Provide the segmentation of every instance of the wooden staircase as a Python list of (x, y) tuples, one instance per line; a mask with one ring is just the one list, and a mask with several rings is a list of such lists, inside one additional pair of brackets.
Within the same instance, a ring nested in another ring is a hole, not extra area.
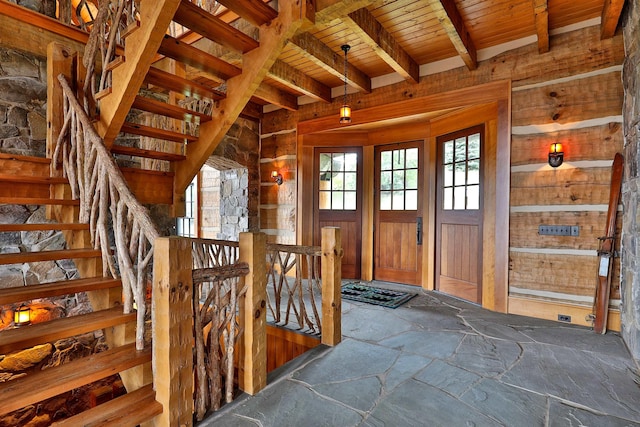
[[(208, 13), (186, 0), (140, 0), (139, 21), (127, 34), (124, 49), (112, 63), (105, 65), (112, 73), (112, 87), (98, 94), (99, 115), (96, 119), (95, 128), (113, 155), (170, 163), (169, 171), (146, 170), (142, 168), (121, 167), (121, 172), (140, 203), (173, 205), (180, 213), (180, 196), (243, 110), (289, 38), (312, 16), (306, 2), (281, 0), (278, 12), (259, 0), (221, 1), (229, 10), (259, 28), (259, 40), (254, 40), (219, 18)], [(169, 424), (169, 411), (157, 402), (152, 384), (150, 349), (136, 350), (132, 330), (136, 314), (122, 314), (122, 281), (102, 276), (103, 254), (94, 249), (88, 224), (79, 223), (79, 200), (73, 200), (67, 180), (51, 164), (51, 159), (0, 153), (0, 204), (47, 205), (47, 215), (59, 223), (25, 224), (0, 224), (0, 233), (35, 231), (59, 231), (65, 235), (67, 249), (0, 255), (0, 264), (16, 264), (68, 259), (74, 260), (81, 278), (0, 290), (0, 305), (17, 304), (35, 299), (86, 292), (93, 306), (93, 313), (0, 332), (0, 354), (8, 354), (31, 346), (98, 330), (105, 331), (109, 350), (9, 382), (0, 384), (0, 414), (13, 411), (119, 372), (129, 393), (64, 421), (59, 425), (136, 425), (153, 419), (160, 424)], [(79, 66), (70, 66), (68, 52), (51, 51), (48, 63), (48, 98), (49, 148), (62, 127), (60, 98), (52, 95), (58, 74), (65, 74), (69, 81), (83, 81)], [(207, 53), (183, 41), (166, 35), (168, 26), (172, 20), (208, 39), (240, 55), (242, 67)], [(126, 122), (131, 108), (173, 120), (170, 130)], [(116, 142), (120, 132), (168, 142), (169, 149), (125, 146)], [(184, 95), (210, 99), (214, 104), (212, 114), (206, 114), (176, 105)], [(169, 103), (141, 95), (139, 89), (144, 87), (165, 93)], [(171, 68), (179, 72), (173, 73), (152, 65), (163, 57), (174, 62)], [(187, 66), (197, 69), (201, 78), (192, 81), (185, 77)], [(184, 132), (185, 124), (199, 124), (199, 135)]]

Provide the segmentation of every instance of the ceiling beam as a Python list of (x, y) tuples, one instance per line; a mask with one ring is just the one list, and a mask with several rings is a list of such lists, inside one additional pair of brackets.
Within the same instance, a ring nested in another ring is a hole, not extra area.
[[(344, 57), (336, 53), (330, 48), (313, 36), (308, 33), (303, 33), (295, 36), (290, 39), (290, 45), (301, 55), (326, 71), (342, 80), (344, 77)], [(367, 93), (371, 93), (371, 79), (363, 72), (351, 65), (347, 69), (347, 83), (362, 92)]]
[(331, 88), (308, 76), (295, 68), (280, 60), (277, 60), (269, 71), (268, 76), (273, 79), (293, 89), (317, 100), (329, 103), (331, 102)]
[(217, 2), (223, 5), (254, 25), (258, 26), (268, 24), (277, 17), (277, 12), (261, 0), (217, 0)]
[(624, 4), (624, 0), (605, 0), (601, 17), (601, 39), (606, 39), (614, 36)]
[(448, 36), (464, 62), (471, 71), (477, 68), (477, 54), (476, 49), (468, 31), (457, 8), (454, 0), (428, 0), (431, 7)]
[(538, 50), (540, 54), (548, 52), (550, 48), (549, 35), (548, 0), (532, 0), (534, 12), (536, 30), (538, 42)]
[(263, 82), (258, 87), (252, 96), (270, 104), (272, 104), (291, 111), (297, 110), (298, 108), (297, 96), (269, 85)]
[(397, 41), (375, 18), (366, 8), (362, 8), (354, 12), (350, 13), (344, 23), (380, 57), (384, 61), (395, 71), (407, 80), (415, 83), (419, 83), (419, 66), (401, 46)]
[(375, 0), (316, 0), (316, 21), (326, 23), (338, 19), (342, 20), (344, 16), (375, 3)]

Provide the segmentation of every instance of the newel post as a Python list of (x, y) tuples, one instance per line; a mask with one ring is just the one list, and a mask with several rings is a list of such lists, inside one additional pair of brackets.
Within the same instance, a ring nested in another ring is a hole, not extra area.
[(249, 263), (249, 274), (244, 278), (248, 289), (240, 304), (240, 314), (239, 321), (243, 330), (243, 335), (241, 343), (239, 369), (239, 388), (251, 395), (255, 394), (266, 386), (267, 376), (266, 307), (267, 298), (266, 289), (266, 235), (262, 233), (242, 232), (239, 239), (239, 261)]
[(191, 242), (188, 238), (174, 237), (162, 237), (155, 240), (154, 245), (153, 283), (152, 298), (153, 362), (154, 386), (156, 393), (156, 400), (163, 405), (163, 412), (153, 420), (155, 426), (190, 426), (193, 422), (194, 401), (193, 396), (193, 367), (192, 296), (193, 292), (192, 279), (192, 255)]
[(343, 253), (341, 242), (341, 232), (340, 228), (334, 227), (323, 227), (321, 231), (321, 242), (322, 258), (321, 267), (322, 289), (322, 335), (321, 342), (326, 345), (333, 346), (341, 342), (341, 262)]

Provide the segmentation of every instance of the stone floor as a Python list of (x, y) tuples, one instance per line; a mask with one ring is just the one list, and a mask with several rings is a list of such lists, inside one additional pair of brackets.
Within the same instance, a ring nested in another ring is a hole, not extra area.
[(419, 292), (418, 296), (399, 308), (391, 309), (343, 300), (343, 342), (333, 348), (319, 347), (270, 375), (268, 387), (253, 397), (243, 395), (203, 422), (199, 426), (482, 426), (623, 426), (640, 425), (640, 394), (638, 369), (618, 334), (595, 335), (590, 329), (524, 317), (494, 313), (437, 293), (426, 292), (410, 287), (399, 288)]

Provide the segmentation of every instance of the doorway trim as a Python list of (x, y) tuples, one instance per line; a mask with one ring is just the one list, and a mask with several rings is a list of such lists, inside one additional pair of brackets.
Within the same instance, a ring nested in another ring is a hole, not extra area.
[[(391, 138), (400, 143), (399, 134), (408, 138), (425, 140), (425, 164), (423, 202), (423, 214), (425, 218), (425, 243), (430, 242), (423, 252), (422, 287), (429, 290), (434, 289), (435, 245), (435, 168), (436, 152), (435, 135), (485, 122), (487, 147), (484, 176), (485, 182), (485, 203), (482, 286), (482, 306), (495, 311), (508, 312), (508, 282), (510, 181), (511, 103), (511, 83), (508, 79), (476, 86), (353, 111), (351, 125), (341, 125), (336, 115), (301, 122), (297, 123), (297, 173), (298, 177), (296, 233), (297, 241), (303, 245), (312, 243), (312, 207), (311, 192), (303, 184), (311, 185), (313, 178), (313, 146), (360, 145), (364, 146), (363, 170), (373, 170), (372, 160), (373, 146)], [(373, 259), (373, 215), (366, 211), (374, 206), (363, 199), (362, 252), (363, 266), (363, 279), (367, 279), (367, 259)], [(365, 194), (374, 186), (365, 176), (363, 181)], [(395, 124), (401, 119), (405, 125), (400, 127)], [(371, 235), (371, 245), (366, 241)], [(390, 123), (386, 127), (379, 124)]]

